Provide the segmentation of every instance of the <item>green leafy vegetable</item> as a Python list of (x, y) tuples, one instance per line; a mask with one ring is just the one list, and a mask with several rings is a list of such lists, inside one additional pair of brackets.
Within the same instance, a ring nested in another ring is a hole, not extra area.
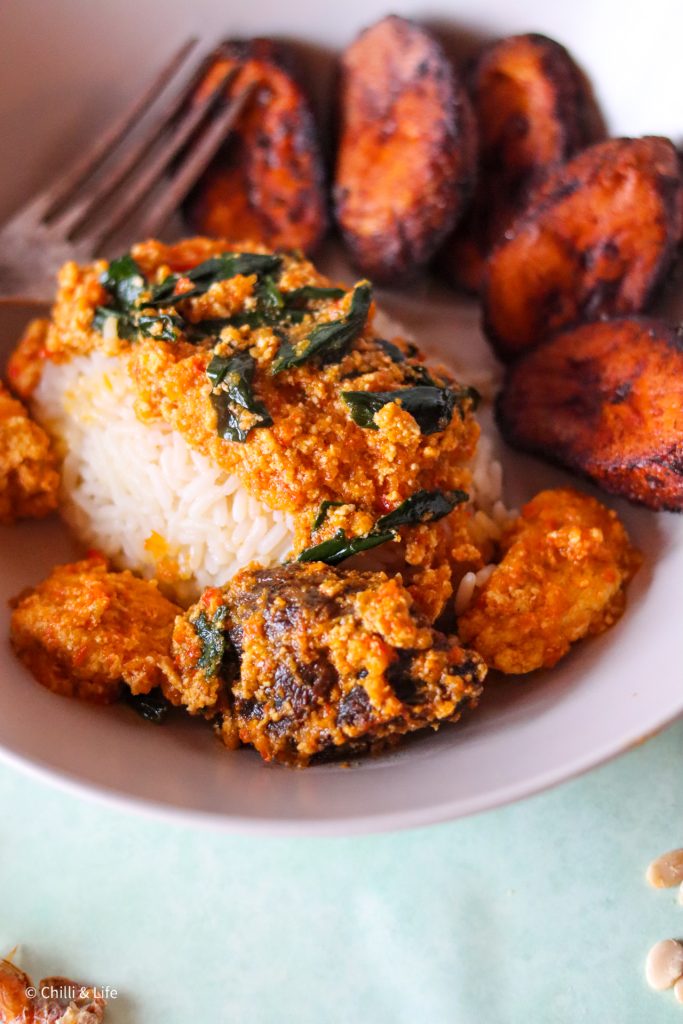
[(215, 676), (219, 671), (228, 649), (224, 625), (229, 612), (227, 606), (223, 605), (216, 610), (211, 620), (202, 610), (193, 623), (194, 629), (202, 644), (202, 653), (197, 662), (197, 668), (201, 669), (209, 676)]
[(404, 373), (407, 379), (416, 384), (437, 387), (441, 387), (433, 378), (426, 367), (422, 364), (418, 362), (411, 362), (406, 364)]
[(423, 364), (415, 360), (419, 350), (413, 343), (406, 343), (406, 352), (393, 343), (384, 339), (375, 339), (377, 344), (394, 363), (404, 364), (404, 377), (407, 382), (438, 387), (437, 383)]
[[(439, 386), (431, 376), (426, 367), (415, 359), (418, 353), (417, 347), (411, 343), (404, 343), (405, 350), (392, 342), (382, 338), (374, 338), (373, 342), (394, 364), (402, 364), (402, 376), (406, 385), (419, 384), (437, 387)], [(342, 375), (344, 379), (350, 379), (362, 376), (368, 371), (357, 369)]]
[(211, 337), (217, 338), (225, 327), (234, 326), (241, 326), (235, 323), (234, 318), (230, 317), (228, 318), (219, 318), (202, 320), (195, 323), (186, 323), (185, 328), (185, 334), (189, 341), (194, 342), (199, 342)]
[(163, 724), (169, 712), (170, 704), (158, 689), (149, 693), (133, 694), (128, 690), (123, 698), (142, 718), (154, 724)]
[(385, 339), (376, 338), (375, 342), (394, 363), (404, 363), (408, 356), (397, 346), (393, 343)]
[[(241, 442), (246, 441), (250, 430), (257, 427), (270, 426), (273, 422), (264, 403), (254, 396), (252, 384), (255, 370), (255, 361), (249, 352), (239, 352), (230, 356), (214, 355), (207, 367), (206, 373), (215, 388), (210, 396), (218, 417), (217, 430), (220, 437), (227, 440)], [(246, 428), (242, 425), (245, 411), (252, 414), (250, 425)]]
[(366, 323), (372, 300), (372, 289), (369, 284), (363, 283), (354, 289), (350, 310), (347, 315), (337, 320), (317, 325), (306, 338), (294, 345), (288, 340), (283, 341), (272, 367), (272, 373), (277, 374), (292, 367), (297, 366), (315, 357), (323, 357), (327, 361), (339, 361), (352, 343), (362, 331)]
[(101, 333), (103, 333), (107, 319), (113, 318), (116, 322), (116, 333), (118, 338), (126, 340), (130, 340), (134, 338), (137, 333), (131, 315), (123, 310), (107, 307), (97, 306), (93, 317), (92, 324), (93, 329)]
[(300, 304), (326, 299), (336, 299), (343, 298), (346, 293), (344, 289), (335, 287), (327, 287), (307, 285), (284, 293), (284, 298), (287, 306), (296, 307)]
[[(204, 336), (219, 333), (225, 326), (258, 328), (263, 326), (284, 327), (288, 324), (300, 323), (310, 311), (300, 304), (309, 289), (303, 288), (285, 293), (281, 292), (275, 280), (271, 275), (266, 275), (258, 284), (255, 290), (256, 303), (253, 309), (241, 311), (221, 320), (210, 320), (202, 321), (190, 326), (190, 334)], [(316, 291), (344, 295), (343, 289), (312, 289)]]
[(117, 335), (120, 339), (129, 340), (135, 340), (138, 335), (173, 342), (177, 340), (177, 332), (185, 327), (184, 322), (180, 317), (166, 314), (152, 315), (141, 314), (134, 311), (124, 311), (119, 309), (97, 306), (92, 323), (93, 328), (102, 334), (106, 321), (110, 318), (115, 318)]
[(135, 323), (140, 333), (146, 337), (173, 342), (177, 340), (177, 332), (184, 328), (184, 321), (179, 316), (166, 314), (152, 315), (139, 314), (135, 319)]
[(100, 277), (100, 282), (113, 298), (118, 308), (126, 310), (135, 305), (141, 293), (147, 285), (143, 272), (131, 255), (128, 253), (111, 261), (108, 267)]
[(314, 531), (320, 528), (327, 517), (329, 510), (334, 507), (340, 507), (345, 503), (338, 501), (324, 500), (320, 505), (318, 512), (312, 524), (312, 530)]
[[(237, 313), (226, 319), (225, 324), (236, 327), (247, 326), (251, 328), (277, 325), (286, 318), (290, 318), (289, 312), (285, 307), (285, 299), (272, 276), (266, 275), (258, 284), (255, 290), (256, 303), (254, 308)], [(300, 318), (305, 314), (301, 313)]]
[(266, 276), (260, 283), (258, 290), (258, 301), (260, 306), (271, 315), (279, 313), (285, 306), (285, 300), (274, 279), (272, 276)]
[(252, 329), (268, 326), (272, 327), (277, 335), (284, 336), (282, 329), (286, 324), (300, 322), (305, 315), (305, 311), (296, 311), (284, 310), (281, 315), (275, 316), (262, 309), (257, 308), (253, 310), (240, 312), (227, 319), (223, 325), (237, 327), (247, 326)]
[[(307, 286), (287, 292), (281, 292), (272, 276), (265, 276), (256, 289), (256, 308), (237, 313), (223, 321), (223, 326), (229, 325), (239, 327), (244, 325), (254, 328), (265, 326), (284, 326), (289, 323), (300, 323), (309, 312), (304, 303), (317, 299), (342, 297), (346, 292), (342, 289)], [(197, 325), (201, 330), (203, 322)]]
[[(148, 336), (175, 341), (174, 327), (181, 326), (189, 341), (198, 342), (219, 334), (227, 326), (256, 328), (264, 326), (272, 327), (301, 322), (308, 313), (306, 302), (324, 298), (338, 298), (345, 294), (343, 289), (306, 286), (283, 294), (279, 288), (274, 275), (281, 269), (282, 257), (267, 254), (247, 253), (228, 253), (211, 258), (182, 274), (171, 274), (162, 282), (151, 289), (151, 293), (141, 305), (148, 307), (171, 306), (185, 299), (204, 294), (214, 283), (242, 274), (247, 275), (256, 274), (258, 279), (254, 294), (255, 306), (221, 319), (209, 319), (185, 325), (180, 317), (177, 323), (164, 322), (163, 330), (150, 321)], [(113, 289), (119, 277), (124, 278), (140, 270), (130, 257), (123, 257), (112, 284)], [(136, 332), (135, 325), (120, 325), (119, 337), (133, 337)], [(180, 280), (192, 282), (192, 288), (176, 293)], [(131, 301), (139, 296), (130, 290)], [(133, 309), (131, 305), (125, 307), (126, 311)]]
[(446, 387), (442, 388), (434, 385), (418, 385), (418, 386), (381, 392), (359, 391), (343, 391), (341, 397), (349, 407), (352, 419), (360, 426), (367, 429), (378, 429), (374, 419), (375, 414), (388, 403), (397, 402), (416, 420), (422, 433), (426, 435), (445, 430), (452, 418), (455, 407), (464, 416), (464, 401), (468, 400), (474, 403), (477, 393), (471, 388), (454, 389)]
[(139, 335), (172, 342), (176, 341), (178, 331), (184, 328), (184, 321), (180, 317), (167, 314), (145, 314), (139, 311), (148, 304), (142, 296), (148, 286), (141, 269), (129, 253), (112, 261), (107, 269), (101, 276), (100, 281), (112, 297), (112, 306), (96, 306), (92, 327), (102, 333), (106, 322), (109, 318), (115, 318), (117, 335), (120, 339), (133, 340)]
[(454, 507), (468, 500), (469, 495), (460, 489), (447, 492), (437, 490), (429, 491), (423, 489), (414, 493), (391, 512), (378, 519), (370, 533), (354, 538), (348, 538), (344, 530), (338, 530), (332, 538), (306, 549), (300, 553), (297, 560), (301, 562), (321, 561), (334, 566), (360, 552), (368, 550), (395, 539), (397, 529), (402, 526), (436, 522), (451, 512)]
[(311, 562), (320, 561), (330, 565), (336, 565), (348, 558), (360, 552), (371, 549), (394, 539), (396, 535), (390, 531), (383, 533), (371, 533), (364, 536), (349, 538), (343, 530), (338, 530), (333, 537), (316, 545), (302, 551), (297, 560), (301, 562)]
[(394, 530), (404, 525), (415, 525), (425, 523), (435, 522), (449, 514), (456, 505), (464, 503), (469, 499), (469, 495), (463, 490), (453, 490), (446, 492), (438, 490), (432, 491), (421, 489), (403, 501), (397, 508), (379, 519), (375, 525), (375, 530)]
[(396, 402), (414, 417), (424, 435), (445, 430), (451, 420), (455, 405), (455, 393), (448, 388), (440, 388), (428, 385), (420, 385), (415, 387), (380, 392), (360, 391), (345, 391), (340, 395), (349, 408), (353, 422), (366, 429), (378, 430), (374, 415), (387, 404)]
[[(153, 289), (149, 305), (157, 306), (171, 305), (178, 301), (204, 294), (215, 283), (241, 275), (253, 275), (262, 276), (276, 271), (280, 268), (282, 261), (281, 257), (267, 254), (245, 253), (226, 253), (211, 258), (182, 274), (172, 274)], [(175, 290), (179, 281), (189, 279), (193, 284), (193, 288), (176, 295)]]

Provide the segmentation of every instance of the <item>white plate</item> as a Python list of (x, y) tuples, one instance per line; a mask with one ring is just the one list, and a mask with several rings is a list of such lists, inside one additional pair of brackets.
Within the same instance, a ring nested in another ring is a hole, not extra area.
[[(492, 683), (480, 710), (463, 724), (411, 740), (396, 753), (349, 768), (331, 765), (298, 772), (265, 765), (250, 750), (227, 754), (200, 723), (180, 720), (162, 728), (150, 727), (124, 708), (102, 709), (55, 697), (32, 681), (14, 661), (4, 639), (0, 641), (0, 746), (4, 757), (47, 778), (121, 804), (251, 832), (339, 834), (419, 825), (480, 811), (527, 795), (589, 768), (646, 737), (683, 711), (683, 519), (641, 511), (614, 501), (647, 559), (630, 590), (628, 612), (612, 632), (582, 645), (556, 669), (521, 683)], [(307, 0), (239, 5), (197, 0), (191, 6), (178, 0), (121, 0), (109, 5), (70, 0), (56, 4), (27, 0), (3, 7), (0, 22), (4, 51), (0, 72), (0, 110), (4, 132), (0, 149), (0, 215), (60, 169), (82, 140), (106, 120), (189, 31), (197, 31), (211, 41), (227, 35), (273, 33), (332, 48), (345, 43), (360, 28), (386, 12), (381, 2), (353, 0), (335, 8)], [(649, 2), (647, 22), (628, 16), (627, 3), (584, 0), (565, 6), (520, 0), (513, 6), (491, 0), (464, 1), (432, 11), (457, 43), (459, 26), (468, 36), (540, 29), (568, 45), (591, 74), (615, 133), (658, 132), (681, 136), (683, 80), (679, 52), (683, 14), (678, 2)], [(476, 330), (477, 312), (436, 288), (385, 298), (386, 311), (410, 325), (426, 347), (459, 364), (478, 365), (490, 358)], [(7, 635), (6, 599), (45, 575), (54, 563), (72, 556), (67, 537), (56, 522), (0, 531), (0, 638)], [(509, 503), (519, 503), (547, 484), (568, 479), (532, 460), (505, 453)], [(322, 106), (331, 76), (312, 49), (318, 68), (314, 79)], [(0, 341), (6, 353), (16, 331), (3, 316)], [(393, 3), (396, 13), (415, 13), (413, 4)]]

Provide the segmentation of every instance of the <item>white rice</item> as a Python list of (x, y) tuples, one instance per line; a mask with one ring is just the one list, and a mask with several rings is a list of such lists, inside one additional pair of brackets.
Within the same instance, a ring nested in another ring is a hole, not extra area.
[(494, 456), (493, 443), (491, 438), (482, 433), (479, 439), (472, 466), (471, 498), (475, 509), (471, 531), (476, 544), (483, 544), (488, 540), (499, 541), (503, 529), (518, 512), (508, 509), (503, 502), (503, 473), (502, 464)]
[(60, 364), (47, 363), (33, 400), (34, 414), (60, 442), (63, 456), (61, 505), (63, 517), (82, 541), (106, 554), (118, 568), (130, 568), (148, 577), (168, 575), (169, 563), (177, 563), (180, 582), (170, 587), (181, 602), (193, 601), (204, 587), (221, 584), (253, 559), (267, 565), (283, 560), (293, 545), (293, 531), (290, 516), (271, 510), (249, 495), (236, 475), (230, 475), (188, 445), (178, 432), (163, 423), (141, 423), (135, 413), (133, 392), (125, 359), (95, 353)]
[[(476, 546), (481, 548), (493, 545), (500, 540), (504, 529), (518, 514), (516, 510), (507, 508), (503, 501), (503, 465), (494, 457), (493, 442), (491, 438), (482, 433), (479, 439), (472, 466), (471, 498), (473, 513), (469, 528), (472, 539)], [(456, 616), (466, 611), (476, 594), (488, 581), (495, 567), (495, 563), (488, 563), (476, 572), (466, 572), (456, 587), (454, 603)]]
[[(285, 559), (293, 544), (293, 525), (290, 515), (270, 510), (247, 492), (236, 474), (228, 474), (190, 446), (175, 429), (162, 423), (141, 423), (134, 410), (135, 396), (124, 357), (109, 357), (97, 352), (61, 364), (48, 362), (33, 398), (33, 413), (59, 441), (63, 458), (61, 504), (62, 514), (80, 540), (108, 556), (116, 567), (131, 569), (147, 577), (157, 577), (180, 602), (189, 603), (207, 586), (219, 586), (252, 560), (269, 566)], [(492, 440), (482, 434), (473, 463), (471, 536), (476, 545), (492, 548), (512, 514), (502, 502), (502, 466), (493, 456)], [(494, 568), (490, 564), (476, 573), (466, 572), (456, 589), (456, 611), (462, 613)]]

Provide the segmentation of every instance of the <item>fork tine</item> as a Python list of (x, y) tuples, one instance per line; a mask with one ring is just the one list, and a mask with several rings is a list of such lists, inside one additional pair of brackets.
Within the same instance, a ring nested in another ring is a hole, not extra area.
[(152, 121), (138, 140), (124, 149), (106, 174), (92, 185), (83, 187), (74, 201), (64, 207), (62, 212), (50, 222), (50, 226), (60, 235), (72, 240), (77, 231), (107, 197), (112, 195), (119, 186), (128, 178), (165, 131), (173, 124), (194, 93), (205, 74), (211, 58), (207, 58), (184, 85), (172, 98)]
[(110, 125), (75, 163), (56, 185), (45, 190), (41, 195), (41, 204), (44, 208), (44, 217), (50, 217), (63, 205), (82, 182), (94, 172), (111, 150), (128, 132), (157, 97), (198, 42), (197, 38), (192, 37), (186, 41), (161, 70), (143, 93), (139, 95), (119, 117)]
[(206, 130), (197, 144), (188, 154), (143, 220), (140, 230), (140, 237), (153, 237), (172, 214), (206, 168), (234, 127), (237, 121), (258, 87), (258, 83), (254, 82), (244, 88)]
[[(84, 239), (91, 247), (93, 252), (97, 251), (110, 236), (126, 221), (157, 183), (163, 173), (194, 134), (205, 118), (209, 110), (213, 107), (241, 70), (239, 66), (225, 71), (217, 81), (211, 92), (189, 109), (183, 119), (178, 122), (170, 136), (161, 149), (142, 170), (127, 192), (121, 204), (113, 210), (101, 225), (92, 232), (86, 234)], [(238, 100), (234, 100), (227, 109), (230, 109)]]

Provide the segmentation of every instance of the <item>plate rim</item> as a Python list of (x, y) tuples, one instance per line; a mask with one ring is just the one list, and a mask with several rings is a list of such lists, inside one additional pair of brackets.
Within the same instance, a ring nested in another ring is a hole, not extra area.
[[(570, 782), (648, 743), (683, 717), (683, 694), (680, 709), (666, 713), (664, 719), (645, 733), (616, 741), (561, 767), (537, 773), (528, 780), (498, 787), (489, 794), (451, 800), (421, 808), (318, 819), (302, 817), (274, 818), (197, 810), (127, 793), (118, 788), (90, 782), (11, 749), (0, 741), (0, 761), (27, 777), (75, 797), (128, 814), (162, 823), (235, 835), (278, 838), (340, 838), (364, 835), (374, 835), (425, 828), (469, 818), (521, 802)], [(283, 768), (287, 771), (305, 770)]]

